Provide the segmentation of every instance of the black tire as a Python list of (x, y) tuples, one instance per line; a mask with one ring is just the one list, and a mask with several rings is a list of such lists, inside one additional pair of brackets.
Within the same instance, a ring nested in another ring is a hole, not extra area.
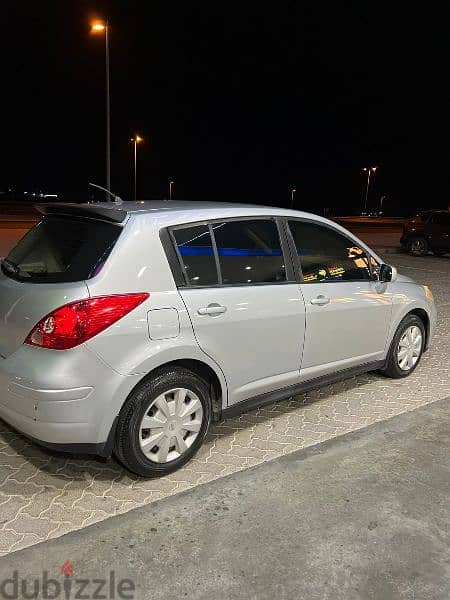
[(444, 256), (447, 252), (447, 250), (443, 249), (433, 249), (432, 251), (434, 255), (440, 257), (440, 256)]
[(418, 256), (425, 256), (428, 252), (429, 248), (428, 243), (426, 239), (422, 237), (416, 237), (409, 240), (407, 246), (408, 251), (411, 255)]
[[(114, 455), (127, 469), (136, 474), (146, 478), (163, 476), (176, 470), (190, 460), (200, 447), (208, 431), (211, 420), (211, 403), (207, 383), (201, 378), (187, 369), (176, 367), (164, 367), (159, 369), (147, 379), (142, 381), (133, 391), (126, 401), (119, 415), (115, 439)], [(203, 420), (198, 434), (190, 447), (179, 457), (169, 462), (162, 463), (154, 462), (141, 451), (139, 438), (141, 421), (153, 401), (160, 395), (174, 388), (185, 388), (195, 393), (198, 397), (201, 403), (203, 411)]]
[[(392, 341), (388, 354), (385, 367), (381, 369), (381, 373), (386, 376), (392, 378), (402, 378), (410, 375), (417, 367), (420, 361), (423, 352), (426, 336), (426, 330), (423, 322), (417, 315), (409, 314), (400, 323)], [(412, 326), (416, 326), (421, 330), (422, 336), (422, 343), (419, 357), (415, 365), (414, 365), (408, 370), (401, 369), (398, 363), (397, 354), (397, 349), (401, 338), (406, 330)]]

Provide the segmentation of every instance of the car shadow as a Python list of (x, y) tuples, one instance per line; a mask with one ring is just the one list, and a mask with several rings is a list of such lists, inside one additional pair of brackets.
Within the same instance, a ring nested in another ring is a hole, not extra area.
[[(0, 420), (0, 490), (5, 496), (9, 494), (8, 481), (12, 489), (24, 484), (20, 492), (26, 496), (36, 493), (33, 484), (45, 485), (62, 489), (69, 483), (71, 489), (78, 486), (85, 488), (89, 481), (104, 482), (112, 481), (126, 485), (145, 480), (127, 471), (114, 458), (108, 459), (82, 454), (70, 454), (44, 448), (31, 441), (8, 425)], [(328, 399), (338, 394), (350, 392), (369, 384), (381, 375), (366, 373), (308, 391), (282, 401), (278, 401), (211, 425), (210, 430), (199, 453), (208, 455), (208, 450), (219, 438), (223, 441), (236, 435), (236, 431), (245, 431), (257, 424), (268, 423), (277, 416), (284, 415), (297, 411), (302, 406), (307, 407)]]

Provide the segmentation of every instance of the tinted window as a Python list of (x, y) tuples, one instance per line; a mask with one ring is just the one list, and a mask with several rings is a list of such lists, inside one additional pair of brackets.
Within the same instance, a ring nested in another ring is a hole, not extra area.
[(284, 260), (277, 227), (275, 222), (271, 220), (243, 220), (213, 224), (213, 228), (219, 259), (223, 284), (237, 284), (272, 283), (286, 280)]
[(366, 256), (364, 251), (341, 234), (325, 227), (308, 222), (292, 221), (289, 224), (300, 261), (305, 284), (324, 281), (346, 281), (366, 279), (371, 279)]
[(433, 217), (433, 223), (439, 225), (446, 226), (450, 226), (450, 214), (442, 213), (436, 213)]
[(209, 230), (207, 226), (203, 225), (178, 229), (174, 229), (173, 233), (181, 260), (182, 260), (189, 285), (197, 285), (202, 286), (216, 284), (218, 283), (218, 279), (214, 254)]
[(10, 276), (29, 282), (68, 282), (85, 280), (97, 274), (101, 269), (112, 249), (121, 231), (121, 227), (113, 224), (79, 218), (48, 216), (42, 220), (23, 237), (7, 257), (7, 266), (3, 267), (3, 271)]

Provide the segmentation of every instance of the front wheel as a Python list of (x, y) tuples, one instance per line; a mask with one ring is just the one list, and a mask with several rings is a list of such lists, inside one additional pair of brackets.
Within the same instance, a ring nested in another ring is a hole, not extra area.
[(131, 471), (144, 477), (162, 476), (176, 470), (187, 462), (194, 455), (201, 445), (207, 433), (211, 420), (211, 405), (207, 385), (205, 381), (187, 369), (175, 367), (161, 368), (148, 379), (143, 381), (131, 394), (120, 413), (117, 428), (115, 446), (115, 455), (123, 465)]
[(401, 322), (398, 327), (391, 344), (388, 355), (386, 365), (381, 371), (385, 375), (392, 378), (402, 378), (408, 376), (414, 371), (418, 364), (422, 355), (425, 343), (425, 328), (422, 320), (415, 315), (410, 315), (406, 316)]
[(428, 250), (428, 244), (426, 239), (421, 237), (417, 237), (409, 241), (407, 246), (409, 253), (415, 256), (423, 256), (427, 254)]

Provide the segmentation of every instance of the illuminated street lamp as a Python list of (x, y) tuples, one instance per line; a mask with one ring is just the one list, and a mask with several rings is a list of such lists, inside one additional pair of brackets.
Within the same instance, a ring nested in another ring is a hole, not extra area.
[(143, 138), (136, 134), (130, 141), (133, 143), (134, 147), (134, 199), (136, 202), (137, 198), (137, 145), (144, 140), (143, 139)]
[(376, 170), (377, 171), (378, 167), (376, 166), (372, 166), (370, 167), (366, 167), (362, 168), (363, 172), (367, 172), (367, 181), (365, 197), (364, 212), (367, 213), (367, 205), (369, 188), (370, 184), (371, 174), (375, 175)]
[(170, 180), (169, 183), (169, 200), (172, 200), (172, 189), (174, 182), (175, 181)]
[(111, 169), (110, 137), (110, 80), (109, 57), (109, 25), (107, 20), (96, 20), (91, 23), (91, 33), (96, 34), (100, 34), (104, 33), (105, 37), (105, 60), (106, 82), (106, 187), (110, 192), (111, 186)]
[(294, 204), (294, 197), (296, 192), (296, 188), (292, 188), (291, 191), (291, 204), (290, 208), (292, 209)]

